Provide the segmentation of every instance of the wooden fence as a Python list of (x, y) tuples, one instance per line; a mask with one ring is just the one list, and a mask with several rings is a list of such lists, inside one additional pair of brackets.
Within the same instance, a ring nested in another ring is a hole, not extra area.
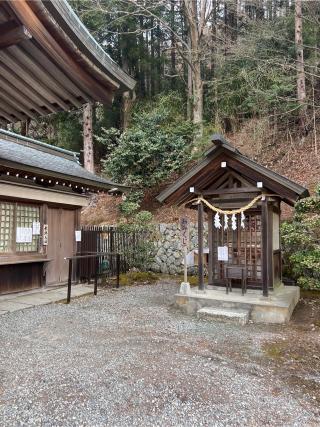
[[(108, 256), (103, 255), (99, 261), (99, 274), (103, 274), (108, 277), (112, 277), (116, 275), (116, 253), (120, 254), (120, 273), (125, 273), (131, 268), (141, 268), (141, 253), (150, 236), (147, 231), (129, 231), (110, 226), (83, 226), (82, 231), (81, 242), (77, 242), (77, 255), (85, 255), (97, 253), (109, 253)], [(75, 274), (79, 280), (85, 280), (93, 278), (97, 267), (94, 259), (87, 258), (78, 263)]]

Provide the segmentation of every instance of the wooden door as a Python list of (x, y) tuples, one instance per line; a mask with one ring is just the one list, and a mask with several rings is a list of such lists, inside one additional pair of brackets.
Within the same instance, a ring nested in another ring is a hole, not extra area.
[(51, 259), (47, 266), (46, 273), (46, 284), (54, 284), (67, 282), (68, 276), (68, 262), (63, 258), (73, 255), (75, 250), (75, 239), (74, 235), (75, 231), (76, 215), (76, 211), (67, 209), (57, 208), (48, 208), (48, 243), (47, 254), (49, 259)]
[(228, 229), (224, 230), (224, 221), (221, 217), (222, 229), (216, 229), (213, 225), (212, 230), (213, 237), (212, 240), (213, 265), (213, 283), (224, 284), (224, 273), (226, 262), (218, 261), (218, 246), (226, 246), (228, 249), (228, 265), (237, 265), (246, 267), (249, 286), (261, 288), (262, 272), (261, 241), (261, 212), (257, 211), (250, 211), (245, 213), (244, 229), (241, 228), (240, 219), (239, 215), (236, 216), (237, 224), (237, 230), (232, 230), (229, 223)]

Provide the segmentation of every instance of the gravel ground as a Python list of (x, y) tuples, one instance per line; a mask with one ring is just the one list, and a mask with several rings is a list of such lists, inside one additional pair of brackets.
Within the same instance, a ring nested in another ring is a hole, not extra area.
[(297, 325), (281, 326), (252, 325), (240, 326), (201, 320), (177, 312), (171, 305), (177, 285), (170, 283), (123, 288), (119, 291), (106, 290), (99, 292), (98, 297), (89, 296), (73, 300), (70, 305), (56, 304), (38, 307), (2, 316), (0, 326), (0, 426), (241, 426), (320, 426), (319, 368), (310, 362), (318, 363), (314, 353), (319, 347), (308, 348), (302, 358), (293, 356), (292, 349), (297, 342), (304, 349), (307, 341), (319, 345), (319, 329), (315, 328), (301, 331)]

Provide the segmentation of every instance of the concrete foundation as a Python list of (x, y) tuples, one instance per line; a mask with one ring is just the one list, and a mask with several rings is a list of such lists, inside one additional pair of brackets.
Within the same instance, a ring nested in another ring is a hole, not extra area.
[(186, 295), (176, 294), (175, 299), (176, 306), (184, 312), (188, 314), (196, 314), (201, 308), (207, 308), (243, 309), (249, 311), (249, 319), (256, 323), (286, 323), (289, 321), (295, 306), (298, 303), (300, 295), (300, 288), (295, 286), (280, 286), (278, 289), (270, 292), (268, 297), (262, 297), (262, 290), (248, 290), (246, 294), (242, 295), (240, 290), (234, 289), (227, 295), (224, 287), (216, 287), (213, 289), (207, 289), (201, 292), (197, 289), (193, 289)]

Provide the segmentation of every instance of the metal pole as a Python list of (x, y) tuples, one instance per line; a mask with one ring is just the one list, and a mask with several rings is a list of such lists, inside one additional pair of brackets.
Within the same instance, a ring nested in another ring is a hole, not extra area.
[(119, 288), (120, 282), (120, 254), (117, 253), (116, 256), (116, 288)]
[(71, 291), (72, 273), (72, 259), (69, 259), (69, 264), (68, 279), (68, 283), (67, 298), (67, 302), (69, 305), (71, 298)]
[(99, 261), (99, 257), (96, 257), (95, 266), (95, 271), (94, 288), (94, 295), (97, 295), (97, 287), (98, 277)]

